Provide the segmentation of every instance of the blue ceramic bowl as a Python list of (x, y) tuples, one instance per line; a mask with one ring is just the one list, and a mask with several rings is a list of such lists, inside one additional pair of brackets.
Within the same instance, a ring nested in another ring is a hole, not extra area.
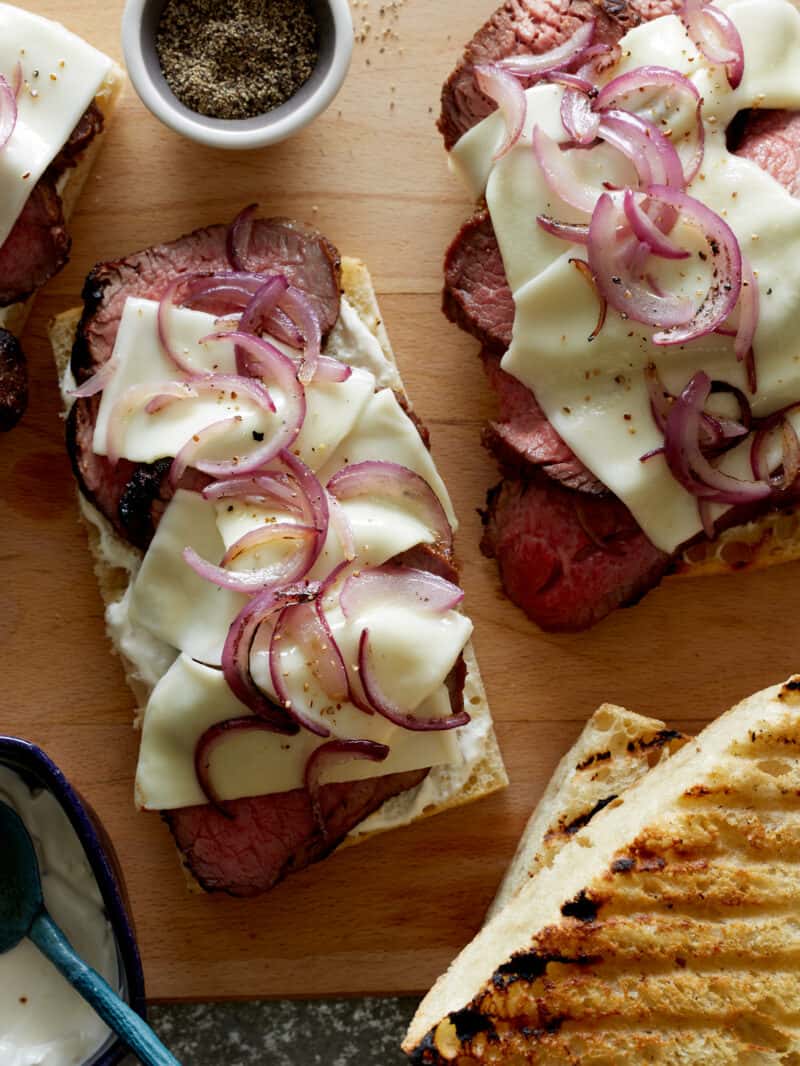
[[(83, 847), (100, 890), (116, 942), (121, 983), (120, 993), (138, 1014), (145, 1018), (144, 980), (132, 922), (125, 903), (123, 883), (112, 844), (95, 814), (73, 789), (63, 774), (41, 749), (28, 741), (0, 735), (0, 764), (14, 770), (32, 787), (45, 788), (55, 796), (68, 817)], [(127, 1054), (126, 1048), (113, 1033), (104, 1045), (85, 1062), (83, 1066), (116, 1066)]]

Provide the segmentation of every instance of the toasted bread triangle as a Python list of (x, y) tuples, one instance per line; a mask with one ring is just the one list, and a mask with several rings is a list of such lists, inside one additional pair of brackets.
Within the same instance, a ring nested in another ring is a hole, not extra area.
[(427, 1064), (532, 1063), (701, 1063), (796, 1066), (800, 1058), (800, 675), (742, 701), (596, 815), (482, 930), (423, 1001), (403, 1046), (414, 1062)]

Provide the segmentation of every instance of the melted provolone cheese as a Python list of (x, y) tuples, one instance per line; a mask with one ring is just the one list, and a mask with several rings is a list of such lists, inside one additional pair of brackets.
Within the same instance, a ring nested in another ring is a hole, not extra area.
[(18, 118), (10, 139), (0, 153), (0, 246), (4, 243), (38, 180), (66, 142), (81, 116), (96, 96), (112, 67), (112, 61), (58, 23), (8, 4), (0, 4), (0, 73), (14, 86), (17, 63), (21, 65), (23, 81), (18, 98)]
[[(551, 84), (527, 89), (528, 116), (523, 136), (514, 150), (494, 166), (490, 159), (504, 133), (502, 117), (496, 112), (462, 137), (452, 152), (452, 163), (476, 196), (484, 189), (515, 302), (513, 341), (501, 365), (531, 389), (556, 430), (586, 466), (628, 506), (653, 544), (670, 552), (702, 530), (696, 501), (671, 475), (662, 456), (641, 463), (641, 456), (664, 442), (652, 419), (643, 368), (654, 362), (666, 387), (677, 395), (698, 370), (746, 389), (744, 369), (734, 358), (730, 337), (711, 335), (682, 346), (657, 347), (650, 339), (653, 330), (625, 319), (611, 309), (597, 338), (588, 342), (598, 317), (597, 296), (569, 260), (587, 253), (545, 233), (535, 221), (538, 214), (583, 223), (589, 218), (549, 192), (531, 150), (531, 129), (536, 123), (562, 144), (567, 138), (559, 114), (562, 89)], [(800, 202), (753, 162), (728, 153), (724, 131), (737, 112), (749, 108), (800, 108), (800, 12), (786, 0), (720, 0), (744, 41), (746, 73), (737, 91), (730, 90), (724, 68), (710, 65), (692, 44), (678, 18), (670, 15), (634, 28), (621, 41), (623, 60), (606, 77), (649, 64), (672, 67), (691, 77), (704, 101), (705, 155), (701, 171), (686, 191), (710, 206), (730, 224), (757, 276), (760, 296), (760, 314), (754, 347), (759, 386), (751, 405), (759, 417), (800, 398), (800, 283), (795, 266), (800, 245)], [(606, 146), (569, 155), (588, 181), (621, 185), (635, 184), (628, 163)], [(689, 296), (696, 305), (708, 288), (710, 265), (695, 253), (690, 259), (662, 268), (670, 290)], [(719, 464), (728, 473), (743, 472), (747, 441)], [(684, 225), (674, 236), (695, 252), (704, 250), (696, 232)]]
[[(181, 656), (157, 685), (150, 699), (144, 722), (136, 782), (137, 801), (147, 809), (170, 809), (207, 802), (194, 775), (194, 752), (198, 738), (215, 723), (250, 713), (232, 695), (220, 671)], [(324, 740), (304, 729), (292, 738), (264, 731), (250, 731), (227, 738), (213, 753), (210, 771), (220, 797), (227, 800), (268, 793), (279, 793), (303, 787), (305, 766), (309, 756)], [(373, 776), (416, 769), (459, 760), (458, 743), (452, 731), (427, 734), (399, 730), (378, 714), (369, 716), (347, 704), (326, 719), (338, 735), (363, 738), (390, 745), (390, 753), (382, 764), (357, 759), (332, 766), (321, 781), (358, 780)], [(434, 715), (450, 703), (443, 685), (428, 708)]]

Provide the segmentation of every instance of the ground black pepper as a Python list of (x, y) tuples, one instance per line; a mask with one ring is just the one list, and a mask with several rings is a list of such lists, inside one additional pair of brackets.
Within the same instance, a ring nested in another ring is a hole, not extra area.
[(167, 82), (179, 100), (195, 112), (211, 117), (229, 119), (249, 118), (272, 110), (290, 98), (311, 75), (318, 57), (318, 27), (306, 0), (167, 0), (160, 19), (156, 40), (158, 58)]

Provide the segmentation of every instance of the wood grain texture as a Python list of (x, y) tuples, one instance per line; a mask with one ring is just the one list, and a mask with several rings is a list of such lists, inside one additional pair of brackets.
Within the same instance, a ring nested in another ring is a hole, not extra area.
[[(407, 0), (381, 17), (379, 0), (361, 0), (354, 9), (357, 27), (373, 24), (367, 43), (357, 43), (348, 82), (328, 113), (290, 143), (248, 155), (201, 149), (164, 130), (129, 90), (73, 221), (73, 260), (40, 296), (24, 338), (32, 369), (31, 408), (17, 431), (0, 439), (0, 652), (4, 669), (0, 728), (43, 745), (101, 814), (117, 845), (130, 890), (151, 998), (164, 999), (411, 992), (425, 990), (479, 926), (528, 815), (556, 762), (599, 702), (609, 700), (688, 728), (800, 667), (793, 631), (800, 603), (798, 565), (730, 578), (667, 582), (634, 610), (620, 612), (590, 633), (576, 636), (543, 635), (501, 595), (494, 565), (479, 555), (477, 510), (496, 472), (479, 443), (479, 424), (491, 411), (474, 344), (439, 314), (442, 251), (471, 207), (450, 174), (434, 125), (440, 86), (463, 42), (489, 13), (491, 0)], [(476, 645), (513, 785), (502, 795), (346, 851), (291, 879), (258, 901), (187, 895), (168, 832), (157, 817), (133, 812), (132, 789), (137, 739), (131, 727), (132, 700), (104, 635), (101, 606), (77, 513), (45, 328), (49, 317), (73, 305), (91, 264), (229, 217), (253, 199), (268, 212), (307, 218), (371, 268), (408, 391), (432, 432), (434, 452), (463, 522), (458, 541)], [(36, 10), (59, 19), (117, 58), (121, 4), (83, 0), (36, 0)]]

